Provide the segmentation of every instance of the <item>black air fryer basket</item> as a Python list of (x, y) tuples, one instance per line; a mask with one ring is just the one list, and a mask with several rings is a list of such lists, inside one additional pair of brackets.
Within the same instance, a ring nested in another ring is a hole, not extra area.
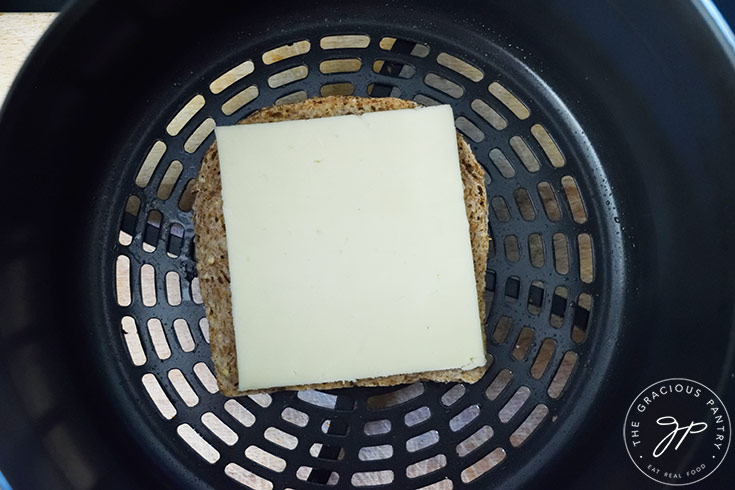
[[(640, 390), (662, 378), (683, 377), (705, 383), (735, 410), (734, 356), (735, 352), (735, 52), (704, 2), (627, 0), (354, 2), (110, 2), (82, 0), (65, 10), (36, 48), (12, 90), (0, 120), (3, 225), (0, 238), (0, 469), (16, 489), (219, 488), (283, 489), (354, 488), (376, 485), (399, 489), (580, 488), (657, 487), (630, 462), (621, 436), (626, 410)], [(483, 379), (474, 385), (422, 383), (399, 387), (287, 392), (228, 399), (217, 392), (195, 267), (191, 187), (216, 125), (233, 124), (258, 108), (328, 94), (399, 98), (453, 106), (456, 123), (486, 170), (492, 244), (488, 261), (486, 334), (493, 363)], [(701, 488), (733, 487), (732, 455)]]

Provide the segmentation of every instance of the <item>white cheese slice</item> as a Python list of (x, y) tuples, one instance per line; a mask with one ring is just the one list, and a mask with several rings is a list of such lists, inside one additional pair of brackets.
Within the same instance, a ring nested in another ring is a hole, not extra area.
[(477, 301), (468, 221), (466, 216), (452, 109), (444, 106), (315, 119), (216, 128), (222, 184), (240, 390), (308, 384), (457, 368), (469, 369), (486, 364)]

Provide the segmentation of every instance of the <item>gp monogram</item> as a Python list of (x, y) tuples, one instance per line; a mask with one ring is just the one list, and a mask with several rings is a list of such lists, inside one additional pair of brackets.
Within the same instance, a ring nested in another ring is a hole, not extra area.
[(731, 431), (729, 416), (723, 403), (713, 391), (698, 382), (682, 378), (661, 380), (643, 390), (632, 403), (626, 416), (624, 428), (625, 445), (631, 460), (644, 475), (662, 484), (678, 486), (686, 485), (701, 481), (717, 469), (724, 459), (729, 447)]

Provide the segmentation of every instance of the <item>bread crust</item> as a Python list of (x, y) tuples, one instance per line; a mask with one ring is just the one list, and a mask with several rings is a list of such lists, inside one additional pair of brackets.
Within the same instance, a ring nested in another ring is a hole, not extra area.
[[(204, 155), (200, 171), (194, 187), (195, 197), (193, 208), (198, 277), (209, 324), (211, 350), (219, 389), (225, 396), (237, 396), (260, 392), (269, 392), (283, 390), (329, 389), (353, 386), (386, 386), (409, 383), (422, 380), (474, 383), (483, 376), (489, 364), (470, 370), (450, 369), (317, 384), (277, 387), (265, 390), (239, 391), (234, 327), (233, 323), (225, 223), (222, 208), (221, 181), (216, 141)], [(482, 321), (485, 316), (484, 292), (486, 265), (489, 247), (488, 220), (488, 206), (484, 180), (484, 172), (465, 140), (457, 133), (457, 139), (466, 210), (469, 226), (478, 299), (478, 311)], [(286, 105), (267, 107), (253, 113), (238, 124), (246, 124), (298, 120), (420, 107), (415, 102), (392, 98), (365, 98), (350, 96), (329, 96)]]

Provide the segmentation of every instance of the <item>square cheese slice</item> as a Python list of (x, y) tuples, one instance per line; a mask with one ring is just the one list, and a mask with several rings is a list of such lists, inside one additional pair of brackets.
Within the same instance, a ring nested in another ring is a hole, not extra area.
[(308, 120), (216, 127), (231, 283), (232, 305), (240, 391), (350, 380), (454, 368), (472, 369), (486, 364), (477, 299), (468, 221), (466, 216), (452, 108), (447, 105)]

